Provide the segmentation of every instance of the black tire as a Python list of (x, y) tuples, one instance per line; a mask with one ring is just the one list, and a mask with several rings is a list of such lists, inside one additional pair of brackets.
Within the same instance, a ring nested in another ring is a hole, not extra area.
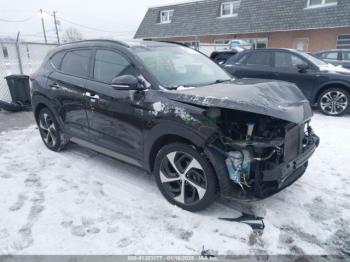
[(210, 164), (206, 158), (189, 144), (179, 143), (173, 143), (163, 147), (158, 153), (155, 160), (154, 170), (153, 172), (157, 182), (158, 187), (165, 198), (171, 203), (191, 212), (202, 210), (211, 205), (217, 199), (217, 178)]
[(318, 106), (322, 113), (326, 115), (333, 116), (340, 116), (344, 114), (349, 111), (350, 102), (349, 93), (343, 89), (334, 87), (335, 88), (330, 88), (326, 90), (321, 93), (318, 99)]
[(39, 111), (37, 122), (40, 134), (43, 141), (47, 148), (53, 151), (58, 152), (64, 149), (67, 144), (69, 141), (60, 129), (59, 125), (56, 119), (49, 109), (48, 108), (44, 108)]

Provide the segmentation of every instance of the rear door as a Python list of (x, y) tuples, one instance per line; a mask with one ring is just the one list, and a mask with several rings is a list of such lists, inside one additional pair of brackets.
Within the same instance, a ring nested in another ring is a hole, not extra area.
[[(318, 73), (309, 62), (300, 56), (288, 51), (274, 51), (274, 79), (284, 81), (291, 82), (297, 85), (308, 99), (312, 99), (313, 89), (317, 81), (317, 77)], [(306, 64), (310, 68), (302, 73), (296, 66), (300, 64)]]
[(139, 162), (143, 159), (143, 114), (142, 105), (144, 98), (144, 91), (128, 91), (116, 90), (110, 85), (114, 77), (125, 75), (133, 75), (140, 78), (140, 72), (133, 64), (125, 54), (116, 49), (95, 49), (93, 70), (91, 74), (91, 79), (87, 81), (87, 111), (90, 130), (89, 135), (89, 140), (97, 145), (122, 154), (117, 157), (123, 156), (124, 160), (129, 162), (133, 159)]
[(86, 112), (85, 87), (89, 72), (91, 61), (91, 57), (92, 51), (89, 49), (76, 49), (65, 52), (61, 61), (57, 66), (56, 70), (51, 73), (48, 79), (48, 86), (53, 92), (55, 99), (54, 105), (64, 125), (65, 131), (73, 136), (75, 136), (87, 139), (88, 137), (88, 124)]
[(255, 50), (244, 55), (234, 62), (234, 58), (229, 60), (224, 66), (225, 70), (226, 70), (234, 76), (240, 78), (254, 78), (269, 79), (273, 79), (272, 70), (272, 55), (270, 51), (266, 50)]

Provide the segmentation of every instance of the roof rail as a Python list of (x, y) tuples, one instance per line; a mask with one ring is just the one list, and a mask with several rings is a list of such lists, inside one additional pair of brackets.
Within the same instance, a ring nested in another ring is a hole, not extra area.
[(70, 42), (61, 44), (61, 46), (72, 44), (88, 42), (109, 42), (121, 45), (125, 47), (130, 48), (130, 46), (125, 42), (116, 40), (104, 39), (85, 39), (87, 40), (82, 40)]
[(157, 40), (147, 39), (149, 40), (145, 40), (143, 41), (148, 41), (161, 42), (174, 44), (186, 47), (196, 51), (197, 52), (204, 55), (208, 57), (208, 56), (199, 50), (193, 48), (183, 43), (174, 41), (161, 40)]
[(159, 42), (168, 43), (175, 44), (187, 47), (190, 47), (185, 44), (180, 42), (179, 42), (167, 40), (158, 40), (146, 39), (143, 41), (148, 41)]

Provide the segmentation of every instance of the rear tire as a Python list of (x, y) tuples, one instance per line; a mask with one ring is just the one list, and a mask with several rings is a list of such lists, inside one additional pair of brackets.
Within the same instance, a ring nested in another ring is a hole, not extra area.
[(212, 204), (217, 198), (217, 178), (211, 166), (205, 156), (200, 153), (191, 146), (183, 143), (173, 143), (163, 147), (158, 153), (155, 160), (154, 173), (159, 189), (165, 198), (171, 203), (191, 212), (198, 211), (206, 208)]
[(57, 121), (54, 116), (48, 108), (45, 108), (41, 109), (38, 115), (38, 119), (37, 119), (39, 131), (42, 139), (47, 148), (53, 151), (58, 152), (62, 150), (66, 146), (69, 141), (60, 129), (59, 125)]
[(333, 116), (340, 116), (347, 112), (349, 110), (350, 100), (348, 92), (340, 88), (330, 88), (321, 93), (321, 94), (318, 101), (318, 105), (322, 113), (326, 115)]

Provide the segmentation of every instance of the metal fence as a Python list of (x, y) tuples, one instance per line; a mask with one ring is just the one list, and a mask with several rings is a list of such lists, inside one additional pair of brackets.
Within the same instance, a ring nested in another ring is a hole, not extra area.
[(29, 75), (34, 72), (40, 65), (47, 52), (56, 46), (55, 44), (48, 44), (25, 42), (0, 42), (0, 100), (10, 102), (11, 98), (7, 84), (5, 78), (7, 75), (16, 74), (24, 74)]

